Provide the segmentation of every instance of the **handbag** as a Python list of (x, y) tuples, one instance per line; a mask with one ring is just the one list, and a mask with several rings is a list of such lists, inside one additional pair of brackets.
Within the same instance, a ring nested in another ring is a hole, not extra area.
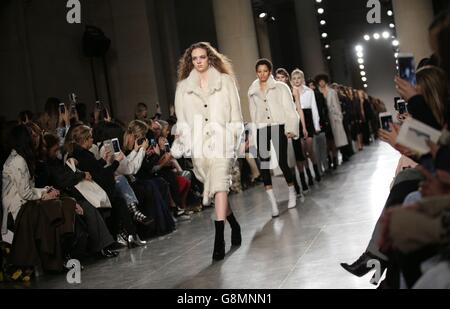
[[(98, 184), (93, 181), (82, 180), (82, 181), (78, 183), (75, 187), (84, 198), (92, 205), (96, 208), (112, 208), (111, 203), (107, 194)], [(76, 168), (73, 159), (66, 160), (66, 165), (74, 172), (76, 172)]]

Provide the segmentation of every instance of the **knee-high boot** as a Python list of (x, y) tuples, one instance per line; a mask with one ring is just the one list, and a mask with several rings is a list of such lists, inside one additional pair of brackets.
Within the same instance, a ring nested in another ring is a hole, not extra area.
[(228, 221), (231, 227), (232, 232), (231, 233), (231, 242), (232, 246), (240, 246), (242, 242), (241, 231), (241, 230), (240, 226), (235, 217), (233, 213), (227, 217), (227, 221)]
[(224, 229), (224, 221), (215, 221), (215, 240), (214, 245), (213, 260), (215, 261), (219, 261), (224, 259), (225, 255), (225, 250)]

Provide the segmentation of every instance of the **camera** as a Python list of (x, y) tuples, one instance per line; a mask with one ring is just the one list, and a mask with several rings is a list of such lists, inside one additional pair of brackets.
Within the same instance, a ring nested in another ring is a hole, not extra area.
[(69, 98), (70, 102), (75, 104), (77, 101), (77, 95), (76, 97), (75, 93), (71, 93), (70, 95), (69, 93)]
[(145, 141), (145, 138), (141, 138), (139, 139), (138, 139), (137, 143), (140, 147)]
[(151, 147), (156, 147), (156, 140), (155, 139), (151, 139), (151, 144), (150, 142)]
[(163, 146), (165, 146), (165, 152), (169, 153), (171, 150), (170, 145), (171, 144), (167, 143)]
[(71, 113), (72, 115), (76, 115), (77, 111), (76, 106), (77, 105), (73, 104), (71, 106)]

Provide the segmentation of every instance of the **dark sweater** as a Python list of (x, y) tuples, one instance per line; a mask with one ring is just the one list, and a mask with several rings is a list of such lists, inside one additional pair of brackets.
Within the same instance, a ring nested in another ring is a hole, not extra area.
[(104, 189), (111, 199), (115, 194), (115, 172), (119, 166), (119, 162), (115, 161), (109, 166), (105, 168), (106, 161), (102, 159), (98, 160), (95, 158), (94, 154), (89, 151), (78, 146), (76, 146), (73, 153), (72, 157), (78, 161), (78, 168), (83, 171), (88, 172), (92, 175), (93, 180)]
[(417, 95), (409, 99), (408, 104), (408, 110), (413, 118), (438, 130), (442, 130), (442, 125), (440, 125), (434, 116), (432, 111), (427, 104), (424, 97), (421, 95)]

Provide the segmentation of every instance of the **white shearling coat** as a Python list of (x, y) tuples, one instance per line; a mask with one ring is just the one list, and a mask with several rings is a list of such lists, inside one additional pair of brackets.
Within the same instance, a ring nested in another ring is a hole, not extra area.
[(244, 129), (243, 120), (238, 92), (234, 79), (227, 74), (222, 74), (212, 66), (208, 71), (208, 89), (201, 89), (199, 73), (195, 70), (190, 73), (189, 77), (178, 83), (175, 100), (175, 107), (177, 118), (176, 132), (177, 138), (172, 149), (172, 153), (176, 157), (186, 156), (192, 158), (195, 176), (204, 183), (204, 197), (203, 202), (206, 206), (217, 192), (229, 192), (231, 184), (231, 169), (235, 161), (237, 150), (241, 142)]
[(262, 93), (259, 80), (254, 81), (250, 87), (248, 92), (249, 100), (249, 106), (252, 122), (256, 125), (258, 129), (270, 125), (285, 125), (285, 132), (294, 134), (295, 138), (299, 137), (299, 128), (300, 120), (290, 89), (286, 84), (276, 81), (272, 76), (268, 79), (266, 93)]

